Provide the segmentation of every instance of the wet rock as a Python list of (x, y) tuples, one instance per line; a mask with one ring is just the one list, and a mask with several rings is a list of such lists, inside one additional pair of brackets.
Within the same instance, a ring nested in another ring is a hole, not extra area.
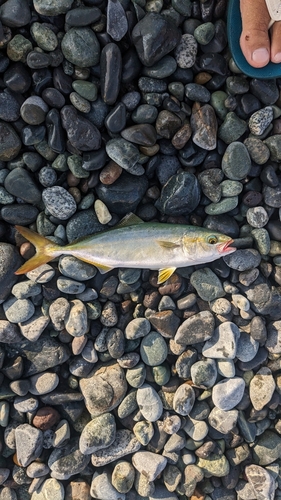
[(191, 115), (191, 125), (193, 132), (192, 139), (194, 143), (200, 147), (205, 150), (212, 150), (216, 148), (217, 138), (217, 120), (213, 109), (210, 105), (206, 104), (198, 109), (198, 110)]
[(187, 172), (185, 172), (172, 176), (162, 188), (161, 195), (155, 205), (161, 212), (167, 215), (180, 215), (184, 213), (186, 214), (190, 213), (198, 206), (200, 198), (200, 186), (195, 176)]

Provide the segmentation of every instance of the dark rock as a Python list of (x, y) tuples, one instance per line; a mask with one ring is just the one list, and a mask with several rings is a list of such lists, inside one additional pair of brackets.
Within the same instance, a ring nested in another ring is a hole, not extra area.
[(5, 206), (1, 208), (1, 215), (2, 219), (12, 225), (17, 224), (25, 226), (30, 224), (35, 221), (37, 217), (39, 212), (37, 208), (29, 204), (11, 204)]
[(198, 205), (200, 200), (200, 186), (198, 180), (194, 175), (187, 172), (182, 172), (182, 173), (172, 176), (162, 188), (160, 197), (155, 204), (156, 208), (167, 215), (174, 215), (188, 214), (194, 211)]
[(0, 95), (0, 119), (5, 121), (8, 122), (12, 122), (17, 120), (20, 116), (20, 106), (18, 101), (17, 100), (11, 93), (7, 92), (1, 92)]
[(77, 110), (73, 106), (67, 105), (62, 108), (61, 112), (62, 126), (66, 130), (68, 139), (73, 146), (79, 150), (83, 151), (87, 151), (96, 150), (100, 148), (101, 142), (101, 136), (99, 131), (94, 124), (92, 124), (89, 120), (78, 114)]
[(57, 109), (53, 108), (48, 113), (46, 117), (46, 124), (48, 136), (48, 145), (54, 152), (59, 153), (63, 153), (65, 150), (65, 140), (59, 112)]
[(5, 179), (4, 185), (6, 190), (11, 194), (23, 200), (28, 203), (37, 205), (41, 199), (41, 193), (35, 184), (33, 179), (29, 173), (24, 168), (18, 167), (10, 172)]
[(13, 246), (7, 243), (0, 243), (0, 300), (4, 300), (9, 294), (12, 287), (17, 280), (15, 272), (22, 264), (23, 260), (19, 254), (17, 249)]
[(124, 172), (114, 184), (110, 185), (99, 184), (96, 188), (98, 196), (106, 205), (110, 211), (117, 213), (119, 215), (124, 215), (136, 209), (140, 202), (148, 186), (148, 179), (144, 176), (139, 176), (136, 184), (136, 177), (128, 173)]
[(100, 46), (94, 31), (89, 28), (79, 28), (71, 28), (64, 36), (61, 43), (61, 49), (65, 58), (73, 64), (83, 68), (83, 67), (87, 67), (94, 66), (99, 63), (100, 51)]
[(7, 161), (11, 160), (16, 157), (20, 150), (21, 146), (21, 142), (13, 127), (7, 123), (0, 121), (0, 160)]
[(122, 4), (117, 0), (109, 0), (107, 6), (107, 21), (106, 32), (110, 35), (112, 39), (116, 41), (120, 41), (124, 37), (127, 32), (128, 28), (128, 23), (125, 11)]
[(149, 13), (144, 16), (144, 18), (136, 24), (132, 32), (132, 41), (136, 48), (139, 58), (145, 66), (151, 66), (161, 59), (164, 56), (173, 50), (180, 40), (180, 33), (175, 25), (171, 21), (156, 13)]
[(122, 69), (122, 61), (121, 52), (117, 44), (112, 43), (108, 43), (102, 50), (101, 55), (100, 62), (100, 66), (101, 76), (100, 74), (101, 93), (102, 97), (105, 103), (111, 105), (115, 103), (117, 99), (120, 89)]
[(0, 18), (2, 23), (6, 26), (17, 28), (27, 25), (30, 21), (31, 17), (31, 13), (28, 2), (27, 0), (8, 0), (3, 4), (1, 5), (0, 12)]

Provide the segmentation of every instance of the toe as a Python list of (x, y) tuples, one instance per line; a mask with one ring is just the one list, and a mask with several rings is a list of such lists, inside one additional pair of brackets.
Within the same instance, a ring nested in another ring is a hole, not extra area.
[(270, 42), (268, 28), (270, 17), (264, 0), (240, 0), (240, 5), (242, 20), (242, 32), (240, 40), (241, 49), (248, 63), (254, 67), (259, 68), (266, 66), (270, 60)]
[(271, 34), (272, 38), (271, 43), (271, 61), (275, 63), (280, 63), (281, 61), (281, 21), (279, 21), (274, 23), (271, 29)]

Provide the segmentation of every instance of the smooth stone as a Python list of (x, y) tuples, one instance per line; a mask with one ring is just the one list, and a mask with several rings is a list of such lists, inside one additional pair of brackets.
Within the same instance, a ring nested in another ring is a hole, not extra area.
[(146, 369), (145, 365), (141, 362), (131, 368), (127, 369), (126, 375), (126, 379), (130, 386), (136, 388), (138, 388), (142, 386), (146, 377)]
[(84, 335), (84, 334), (88, 332), (88, 324), (87, 311), (86, 307), (83, 302), (77, 299), (75, 299), (70, 301), (70, 307), (66, 315), (65, 320), (65, 328), (69, 334), (75, 337), (80, 337)]
[(110, 35), (112, 39), (116, 41), (120, 41), (124, 37), (128, 30), (128, 23), (125, 11), (122, 4), (119, 0), (109, 0), (107, 6), (107, 19), (106, 32)]
[(245, 383), (243, 379), (239, 377), (233, 377), (235, 378), (227, 379), (223, 380), (214, 385), (212, 392), (212, 399), (215, 406), (222, 410), (226, 411), (231, 410), (240, 402), (243, 396), (245, 387)]
[(189, 34), (183, 34), (179, 42), (176, 47), (175, 51), (175, 55), (176, 61), (179, 67), (184, 69), (191, 68), (194, 64), (196, 59), (198, 46), (197, 42), (193, 35)]
[(202, 352), (206, 358), (221, 359), (234, 359), (236, 355), (238, 341), (240, 336), (240, 331), (238, 327), (232, 322), (226, 321), (220, 325), (216, 328), (214, 334), (210, 340), (207, 340), (203, 347)]
[[(21, 62), (12, 63), (8, 67), (4, 73), (4, 82), (7, 87), (12, 91), (22, 93), (27, 92), (30, 87), (31, 83), (31, 77), (28, 70), (25, 65)], [(7, 59), (9, 62), (8, 58)]]
[(122, 59), (121, 52), (117, 44), (112, 43), (108, 43), (101, 51), (100, 62), (100, 79), (101, 95), (104, 102), (109, 105), (113, 105), (116, 101), (120, 90), (122, 71)]
[(79, 150), (83, 151), (87, 151), (98, 150), (101, 144), (101, 136), (99, 131), (95, 125), (89, 120), (83, 116), (80, 116), (77, 111), (73, 106), (67, 105), (62, 108), (61, 112), (62, 126), (66, 130), (68, 139), (73, 146)]
[[(60, 114), (57, 109), (51, 109), (48, 113), (45, 121), (47, 129), (48, 142), (48, 146), (56, 153), (64, 153), (65, 149), (65, 145), (64, 134), (61, 122)], [(52, 182), (51, 186), (52, 185), (56, 182)]]
[(236, 425), (238, 416), (238, 411), (236, 410), (225, 411), (216, 407), (214, 407), (211, 411), (208, 417), (208, 421), (209, 425), (219, 432), (223, 434), (227, 434), (233, 430)]
[(237, 196), (242, 192), (243, 188), (243, 187), (242, 183), (237, 181), (231, 180), (224, 180), (220, 185), (221, 189), (221, 193), (223, 197)]
[(236, 141), (246, 132), (247, 128), (247, 123), (243, 120), (238, 117), (234, 112), (229, 112), (226, 116), (223, 124), (219, 127), (218, 134), (219, 138), (223, 140), (226, 144), (230, 145), (231, 143)]
[(205, 23), (204, 23), (196, 28), (194, 31), (194, 36), (198, 43), (202, 45), (206, 45), (211, 41), (215, 34), (215, 27), (213, 23), (209, 22)]
[(192, 380), (194, 385), (201, 388), (206, 389), (214, 386), (217, 376), (217, 370), (216, 365), (214, 360), (207, 359), (206, 361), (198, 361), (192, 365), (190, 371)]
[(239, 201), (237, 196), (233, 196), (230, 198), (225, 198), (221, 200), (217, 203), (212, 203), (205, 207), (205, 212), (209, 215), (220, 215), (229, 212), (237, 207)]
[(221, 200), (222, 191), (220, 183), (223, 178), (223, 174), (221, 170), (222, 169), (212, 168), (203, 171), (198, 175), (198, 179), (203, 192), (213, 203), (217, 203)]
[(0, 18), (2, 23), (7, 26), (14, 28), (18, 28), (29, 24), (31, 17), (31, 12), (27, 0), (23, 0), (20, 4), (17, 0), (8, 0), (1, 6), (0, 11)]
[(64, 480), (69, 479), (73, 475), (79, 474), (81, 472), (86, 468), (90, 460), (90, 457), (81, 453), (79, 449), (79, 439), (75, 437), (70, 440), (64, 447), (60, 448), (55, 448), (51, 453), (48, 460), (48, 466), (50, 467), (52, 475), (55, 479), (59, 479)]
[(145, 175), (138, 177), (138, 181), (136, 184), (136, 176), (128, 173), (122, 173), (121, 177), (111, 185), (98, 184), (96, 191), (99, 198), (103, 201), (110, 211), (118, 214), (119, 215), (124, 215), (131, 211), (133, 212), (136, 209), (148, 187), (148, 181)]
[(263, 79), (259, 79), (253, 78), (250, 82), (250, 87), (251, 93), (259, 99), (265, 106), (269, 106), (274, 104), (278, 98), (279, 94), (277, 85), (275, 79), (271, 80)]
[[(192, 112), (190, 123), (193, 131), (192, 140), (196, 145), (208, 151), (212, 150), (216, 148), (217, 140), (217, 120), (213, 109), (211, 105), (206, 104), (198, 109), (193, 114)], [(188, 98), (192, 98), (187, 94), (187, 87), (191, 85), (197, 85), (195, 84), (187, 84), (185, 87), (185, 92)], [(208, 103), (209, 99), (204, 100), (201, 98), (197, 100)]]
[(144, 474), (150, 482), (154, 481), (157, 477), (165, 468), (167, 463), (167, 459), (159, 454), (153, 453), (149, 451), (139, 451), (132, 456), (132, 460), (133, 466), (137, 469), (140, 474)]
[(54, 277), (55, 273), (54, 269), (48, 264), (43, 264), (35, 269), (27, 273), (26, 272), (26, 277), (31, 280), (37, 283), (46, 283), (50, 281)]
[(156, 142), (157, 136), (155, 128), (149, 124), (136, 124), (122, 130), (121, 135), (124, 139), (129, 141), (135, 144), (146, 146), (154, 146)]
[(177, 68), (177, 64), (175, 59), (170, 55), (166, 55), (159, 61), (153, 65), (149, 67), (145, 66), (143, 67), (142, 74), (149, 77), (161, 79), (167, 78), (173, 74)]
[(241, 249), (230, 255), (223, 257), (223, 259), (230, 268), (240, 271), (245, 271), (257, 267), (260, 263), (261, 257), (258, 251), (254, 249)]
[(3, 303), (3, 307), (6, 317), (11, 323), (15, 323), (24, 322), (30, 319), (33, 315), (35, 311), (35, 308), (32, 302), (28, 299), (19, 299), (12, 297)]
[(25, 338), (31, 341), (37, 341), (38, 339), (49, 324), (50, 320), (48, 316), (45, 316), (35, 311), (35, 314), (28, 320), (19, 324), (19, 327), (22, 334)]
[(186, 423), (183, 428), (189, 437), (195, 441), (202, 441), (207, 436), (208, 432), (208, 426), (206, 422), (197, 420), (190, 417), (190, 414), (186, 419)]
[(17, 279), (15, 272), (22, 264), (23, 260), (15, 246), (11, 245), (8, 243), (1, 242), (0, 245), (0, 300), (3, 301), (9, 294), (14, 284), (16, 283)]
[(125, 337), (130, 340), (135, 339), (142, 337), (144, 337), (148, 335), (151, 329), (151, 326), (149, 321), (145, 318), (136, 318), (132, 320), (131, 320), (126, 327), (125, 332)]
[(42, 374), (36, 374), (29, 378), (30, 383), (29, 392), (34, 395), (39, 395), (46, 394), (52, 391), (56, 388), (59, 383), (59, 378), (57, 374), (49, 372), (46, 372)]
[(15, 158), (19, 152), (21, 148), (21, 141), (16, 132), (12, 126), (6, 122), (0, 121), (0, 161), (7, 161), (11, 160)]
[(41, 200), (41, 193), (34, 181), (31, 175), (24, 168), (18, 167), (10, 172), (5, 179), (4, 184), (6, 190), (11, 194), (23, 200), (27, 203), (34, 204), (38, 204)]
[(73, 0), (59, 0), (55, 1), (53, 0), (49, 0), (47, 4), (44, 0), (35, 0), (34, 3), (34, 7), (36, 11), (37, 12), (42, 15), (51, 16), (57, 16), (57, 15), (66, 13), (71, 7)]
[(222, 477), (228, 474), (230, 468), (229, 463), (225, 456), (220, 454), (213, 453), (212, 456), (205, 459), (203, 458), (199, 458), (197, 464), (203, 471), (205, 475), (207, 474), (211, 476), (218, 477)]
[(14, 343), (21, 342), (22, 338), (19, 331), (17, 326), (13, 324), (6, 320), (0, 320), (0, 342), (3, 343)]
[(106, 151), (109, 157), (119, 165), (125, 170), (132, 174), (136, 171), (138, 173), (134, 175), (140, 175), (136, 169), (136, 166), (140, 158), (138, 149), (131, 143), (124, 139), (112, 139), (107, 142), (106, 147)]
[(85, 399), (85, 403), (88, 410), (92, 417), (95, 417), (107, 412), (119, 405), (126, 393), (127, 387), (124, 371), (117, 363), (111, 362), (109, 365), (100, 367), (98, 366), (94, 368), (90, 376), (86, 379), (80, 379), (80, 389)]
[(17, 454), (17, 459), (22, 467), (26, 467), (40, 456), (43, 450), (43, 433), (39, 430), (28, 424), (20, 424), (15, 430), (15, 439)]
[(75, 213), (77, 208), (76, 203), (72, 195), (61, 186), (53, 186), (44, 190), (42, 194), (42, 199), (47, 209), (53, 216), (63, 220), (68, 219)]
[(84, 455), (88, 455), (99, 450), (107, 448), (113, 443), (116, 437), (116, 425), (115, 420), (113, 415), (109, 413), (106, 413), (93, 419), (86, 425), (82, 431), (79, 442), (79, 446), (80, 450)]
[(254, 358), (258, 351), (259, 347), (259, 343), (254, 339), (248, 333), (241, 331), (239, 340), (238, 341), (236, 356), (240, 361), (245, 362), (251, 361)]
[(154, 123), (158, 115), (157, 107), (146, 104), (140, 104), (132, 113), (131, 117), (134, 122), (137, 123), (143, 124), (147, 123), (151, 124)]
[(66, 13), (65, 20), (66, 24), (70, 26), (80, 27), (81, 26), (83, 27), (94, 23), (99, 20), (101, 16), (101, 12), (99, 8), (95, 7), (89, 7), (83, 6), (85, 7), (75, 8), (70, 10)]
[(39, 125), (44, 122), (47, 113), (49, 109), (46, 103), (41, 97), (37, 96), (31, 96), (25, 100), (20, 109), (20, 114), (23, 120), (30, 125)]
[(179, 117), (174, 113), (168, 110), (163, 110), (159, 112), (155, 125), (157, 134), (166, 139), (171, 139), (174, 135), (181, 127), (182, 123)]
[(272, 121), (273, 119), (273, 110), (271, 106), (268, 106), (264, 108), (259, 110), (252, 114), (249, 120), (249, 128), (252, 134), (257, 135), (257, 136), (262, 135), (264, 131), (265, 131)]
[(281, 141), (280, 140), (280, 136), (277, 134), (269, 137), (264, 140), (264, 144), (267, 146), (270, 151), (270, 158), (272, 161), (276, 161), (279, 162), (281, 157), (280, 152), (280, 145)]
[(138, 56), (144, 66), (152, 66), (175, 48), (180, 40), (180, 33), (174, 23), (157, 13), (148, 13), (136, 24), (132, 32), (132, 40), (138, 54)]
[(245, 471), (246, 478), (248, 479), (249, 483), (252, 487), (256, 498), (274, 500), (275, 496), (275, 483), (274, 479), (272, 475), (269, 471), (264, 468), (258, 465), (252, 464), (246, 466)]
[(248, 174), (250, 170), (251, 166), (251, 162), (249, 154), (245, 145), (238, 142), (234, 142), (228, 146), (223, 157), (222, 162), (222, 169), (225, 174), (229, 179), (234, 180), (241, 180), (245, 178)]
[(281, 192), (281, 184), (280, 181), (277, 187), (272, 187), (265, 185), (264, 184), (262, 193), (264, 198), (264, 202), (270, 207), (276, 208), (280, 208), (281, 206), (280, 198)]
[(103, 227), (98, 220), (95, 213), (91, 208), (87, 210), (83, 210), (75, 213), (70, 219), (67, 224), (66, 229), (66, 234), (68, 242), (72, 242), (77, 239), (86, 236), (94, 234), (101, 231)]
[(148, 384), (144, 384), (139, 388), (138, 388), (136, 397), (139, 408), (144, 418), (150, 422), (154, 422), (158, 420), (162, 414), (163, 410), (163, 406), (160, 398), (156, 391)]
[(92, 278), (96, 275), (96, 271), (94, 267), (90, 264), (84, 262), (72, 256), (64, 256), (59, 258), (59, 269), (62, 274), (67, 277), (75, 279), (79, 275), (79, 281), (84, 281), (88, 280)]
[(47, 52), (55, 50), (57, 48), (58, 42), (57, 38), (54, 32), (47, 26), (43, 24), (36, 22), (31, 25), (30, 33), (31, 31), (32, 36), (37, 44), (43, 51), (47, 51)]
[(215, 273), (211, 269), (207, 268), (202, 268), (192, 273), (190, 277), (190, 281), (192, 285), (196, 290), (201, 299), (208, 301), (214, 300), (224, 296), (225, 292), (219, 279)]
[[(244, 143), (247, 148), (250, 155), (253, 161), (259, 165), (261, 165), (265, 164), (268, 160), (270, 156), (270, 151), (269, 149), (264, 142), (257, 138), (249, 137), (249, 138), (245, 139)], [(262, 175), (261, 173), (261, 177), (262, 179)]]
[(100, 46), (97, 38), (94, 32), (90, 28), (82, 27), (74, 27), (69, 30), (64, 36), (61, 43), (61, 49), (65, 58), (73, 64), (83, 68), (86, 67), (94, 66), (99, 63), (100, 51)]
[(101, 500), (108, 500), (106, 499), (115, 500), (125, 500), (125, 494), (121, 493), (115, 489), (112, 484), (111, 475), (109, 472), (102, 472), (100, 475), (96, 472), (93, 476), (92, 480), (91, 485), (90, 493), (92, 498), (95, 498)]
[(72, 86), (73, 88), (80, 96), (89, 101), (95, 101), (97, 97), (97, 86), (93, 83), (88, 81), (80, 80), (76, 80), (72, 82)]
[(247, 221), (252, 227), (256, 228), (260, 228), (264, 227), (267, 223), (269, 219), (269, 217), (265, 209), (261, 206), (256, 206), (258, 207), (249, 208), (247, 211), (246, 215)]
[(175, 216), (183, 214), (188, 214), (195, 210), (199, 203), (200, 197), (200, 186), (196, 177), (188, 172), (183, 172), (176, 175), (173, 175), (162, 188), (160, 197), (155, 204), (156, 208), (165, 214)]
[(91, 460), (92, 464), (96, 467), (102, 467), (107, 464), (114, 462), (119, 459), (125, 456), (137, 452), (141, 448), (141, 444), (132, 432), (126, 429), (116, 430), (116, 437), (114, 442), (108, 448), (92, 453)]
[(172, 405), (175, 412), (179, 414), (184, 416), (189, 415), (194, 405), (195, 399), (195, 394), (194, 389), (190, 386), (186, 384), (181, 384), (177, 389), (175, 393), (174, 394), (173, 401)]
[(112, 485), (116, 488), (118, 492), (123, 493), (128, 493), (132, 488), (134, 482), (135, 476), (135, 471), (133, 465), (129, 462), (124, 460), (118, 462), (114, 468), (112, 475)]
[(266, 367), (261, 367), (256, 373), (250, 382), (249, 389), (249, 394), (251, 402), (255, 410), (259, 411), (263, 409), (270, 401), (273, 395), (276, 385), (270, 369)]
[(261, 466), (270, 464), (278, 460), (280, 454), (281, 444), (281, 437), (277, 434), (267, 429), (260, 437), (258, 437), (252, 449), (253, 451), (253, 458), (256, 464)]
[(125, 105), (121, 102), (119, 102), (111, 111), (107, 116), (105, 120), (105, 124), (109, 132), (113, 134), (115, 134), (119, 133), (123, 130), (126, 125), (126, 109)]
[(192, 316), (184, 321), (179, 327), (174, 338), (175, 342), (182, 345), (191, 345), (195, 343), (200, 343), (210, 339), (214, 333), (215, 321), (213, 315), (208, 311), (202, 311)]
[(140, 347), (140, 352), (141, 358), (144, 363), (149, 366), (157, 366), (164, 362), (167, 356), (168, 352), (167, 345), (163, 337), (159, 333), (155, 332), (149, 332), (142, 340)]
[(159, 93), (163, 92), (167, 89), (167, 85), (166, 82), (161, 80), (149, 77), (148, 77), (143, 76), (139, 78), (138, 83), (138, 87), (140, 91), (145, 93), (149, 92), (154, 93)]

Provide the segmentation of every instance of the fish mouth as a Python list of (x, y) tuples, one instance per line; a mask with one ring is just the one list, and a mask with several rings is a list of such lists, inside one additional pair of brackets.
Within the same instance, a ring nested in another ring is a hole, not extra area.
[(227, 243), (222, 243), (218, 245), (217, 246), (219, 253), (225, 254), (229, 254), (234, 252), (235, 251), (237, 250), (235, 249), (237, 248), (229, 246), (235, 241), (232, 239), (231, 239), (226, 242)]

